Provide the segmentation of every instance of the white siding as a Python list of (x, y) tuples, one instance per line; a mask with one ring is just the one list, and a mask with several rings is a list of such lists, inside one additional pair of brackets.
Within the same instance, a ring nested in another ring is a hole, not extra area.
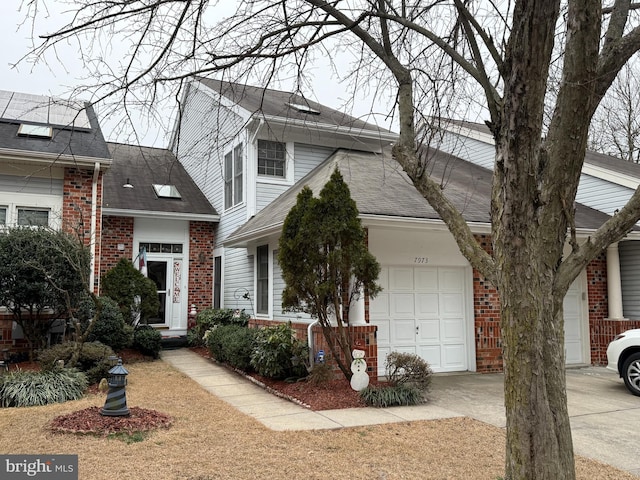
[(624, 317), (632, 320), (636, 320), (640, 319), (640, 275), (637, 273), (640, 272), (640, 241), (625, 241), (619, 243), (619, 252), (622, 290), (623, 310)]
[(282, 277), (282, 272), (277, 259), (277, 250), (274, 250), (273, 255), (274, 260), (273, 265), (273, 318), (277, 320), (288, 320), (294, 322), (305, 322), (310, 320), (310, 315), (304, 313), (288, 312), (282, 312), (282, 297), (283, 291), (286, 285)]
[(628, 201), (633, 193), (633, 190), (617, 184), (612, 183), (602, 179), (588, 175), (582, 173), (576, 197), (576, 201), (612, 216), (616, 209), (621, 209)]
[[(223, 271), (224, 281), (223, 304), (224, 308), (239, 309), (244, 309), (247, 314), (255, 317), (255, 304), (253, 284), (254, 284), (254, 272), (253, 267), (254, 257), (247, 254), (246, 249), (224, 249)], [(243, 298), (243, 294), (249, 292), (249, 300)]]
[(295, 144), (295, 182), (300, 180), (316, 167), (326, 160), (336, 149), (331, 148), (316, 146), (305, 144)]
[(448, 132), (443, 137), (442, 143), (437, 148), (445, 152), (450, 153), (458, 157), (485, 168), (493, 171), (495, 160), (495, 146), (480, 141)]

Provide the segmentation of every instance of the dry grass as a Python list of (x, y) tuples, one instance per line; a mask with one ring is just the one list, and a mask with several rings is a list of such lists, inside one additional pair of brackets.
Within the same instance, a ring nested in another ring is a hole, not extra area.
[[(160, 360), (152, 363), (131, 365), (127, 391), (128, 405), (157, 410), (172, 416), (175, 422), (170, 429), (153, 431), (141, 442), (127, 443), (119, 439), (51, 433), (46, 427), (56, 416), (85, 408), (104, 405), (104, 395), (93, 395), (78, 401), (52, 406), (0, 410), (0, 452), (7, 454), (78, 454), (81, 480), (246, 479), (479, 479), (495, 480), (503, 474), (504, 451), (504, 434), (502, 430), (470, 419), (454, 419), (393, 424), (326, 431), (294, 432), (273, 432), (202, 389), (194, 382)], [(635, 477), (608, 466), (584, 459), (577, 459), (578, 478), (586, 480), (597, 479), (631, 480)]]

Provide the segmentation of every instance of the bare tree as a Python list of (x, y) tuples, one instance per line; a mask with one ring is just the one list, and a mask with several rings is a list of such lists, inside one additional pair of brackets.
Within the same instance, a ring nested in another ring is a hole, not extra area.
[[(96, 70), (101, 85), (99, 98), (119, 91), (124, 102), (154, 99), (160, 86), (180, 82), (194, 74), (214, 74), (227, 79), (254, 79), (265, 85), (291, 75), (303, 86), (306, 68), (337, 45), (355, 59), (352, 69), (344, 75), (355, 89), (368, 85), (395, 96), (400, 134), (392, 153), (453, 234), (464, 257), (499, 289), (505, 364), (505, 395), (507, 426), (506, 479), (569, 479), (576, 478), (565, 390), (562, 301), (570, 285), (582, 269), (611, 243), (621, 239), (640, 217), (640, 190), (622, 210), (582, 244), (575, 237), (574, 203), (592, 117), (619, 72), (640, 47), (639, 6), (628, 0), (615, 0), (603, 7), (600, 0), (517, 0), (507, 2), (456, 0), (407, 2), (403, 0), (301, 0), (213, 2), (202, 0), (75, 0), (76, 13), (70, 24), (46, 37), (36, 54), (62, 47), (66, 41), (123, 34), (130, 45), (119, 72)], [(491, 208), (493, 253), (484, 252), (461, 215), (446, 198), (438, 182), (432, 180), (417, 153), (417, 120), (433, 103), (428, 86), (433, 80), (452, 89), (481, 92), (496, 150)], [(552, 94), (548, 96), (550, 68), (562, 72)], [(93, 66), (99, 57), (82, 41), (87, 66)], [(429, 66), (434, 56), (443, 59), (436, 78)], [(545, 120), (545, 97), (554, 102)], [(25, 6), (34, 11), (40, 0), (25, 1)], [(227, 18), (218, 13), (224, 8), (234, 8)], [(572, 246), (569, 255), (562, 252), (567, 241)]]
[(640, 79), (638, 75), (638, 66), (637, 61), (633, 64), (626, 64), (623, 68), (597, 110), (594, 116), (590, 131), (589, 148), (595, 151), (617, 157), (629, 162), (640, 163)]

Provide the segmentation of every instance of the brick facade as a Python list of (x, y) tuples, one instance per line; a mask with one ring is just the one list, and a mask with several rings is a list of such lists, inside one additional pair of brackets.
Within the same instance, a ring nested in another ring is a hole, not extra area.
[(213, 306), (213, 290), (214, 286), (213, 281), (213, 252), (215, 235), (214, 231), (216, 226), (212, 223), (206, 222), (191, 221), (189, 228), (189, 248), (190, 252), (189, 265), (189, 281), (188, 295), (189, 309), (192, 304), (196, 306), (197, 312)]
[[(86, 245), (91, 245), (91, 225), (93, 178), (94, 173), (92, 170), (75, 168), (65, 168), (63, 184), (62, 230), (73, 234)], [(95, 247), (95, 267), (94, 272), (96, 277), (94, 288), (97, 292), (98, 279), (100, 274), (101, 246), (102, 184), (103, 172), (99, 172), (97, 184)]]
[[(354, 343), (354, 348), (360, 349), (365, 351), (365, 359), (367, 366), (369, 377), (377, 381), (378, 375), (377, 341), (376, 334), (377, 327), (373, 325), (357, 325), (348, 327)], [(312, 330), (313, 340), (316, 352), (324, 349), (326, 356), (331, 354), (323, 334), (320, 325), (315, 325)], [(291, 323), (297, 339), (306, 340), (308, 333), (308, 324), (302, 323)], [(282, 323), (282, 321), (250, 319), (250, 326), (257, 327), (276, 325)], [(334, 365), (336, 376), (340, 375), (337, 365)]]
[[(102, 255), (99, 272), (100, 277), (116, 265), (121, 258), (125, 258), (130, 259), (134, 258), (133, 253), (134, 217), (129, 217), (105, 216), (102, 220), (102, 236), (101, 249)], [(123, 245), (123, 250), (118, 250), (118, 245)]]

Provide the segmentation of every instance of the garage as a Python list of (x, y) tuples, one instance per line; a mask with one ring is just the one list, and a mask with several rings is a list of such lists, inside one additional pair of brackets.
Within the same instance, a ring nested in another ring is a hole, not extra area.
[(385, 360), (388, 353), (395, 351), (414, 353), (425, 359), (430, 365), (434, 372), (451, 372), (468, 370), (467, 326), (468, 320), (466, 312), (465, 287), (465, 267), (409, 266), (383, 266), (379, 279), (384, 291), (370, 302), (370, 322), (378, 327), (377, 337), (379, 374), (384, 375)]

